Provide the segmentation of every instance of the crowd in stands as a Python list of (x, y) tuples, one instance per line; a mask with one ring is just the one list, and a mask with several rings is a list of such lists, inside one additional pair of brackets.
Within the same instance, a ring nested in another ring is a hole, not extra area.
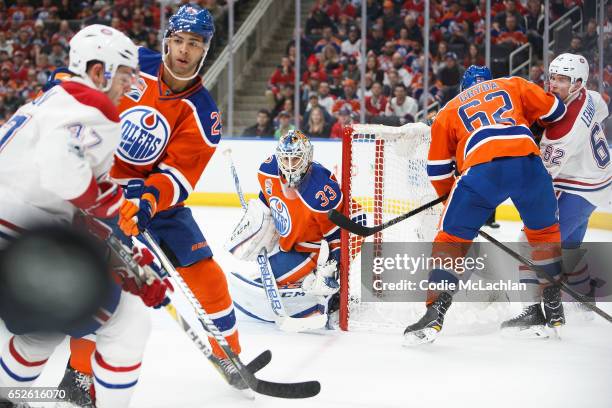
[[(367, 55), (361, 55), (360, 0), (317, 0), (305, 22), (300, 43), (300, 127), (310, 135), (320, 137), (341, 137), (342, 125), (358, 121), (361, 103), (365, 104), (367, 122), (397, 125), (416, 120), (422, 108), (437, 102), (440, 107), (457, 94), (462, 71), (471, 64), (484, 65), (485, 2), (480, 0), (430, 0), (430, 40), (428, 101), (423, 91), (424, 45), (424, 0), (367, 0)], [(138, 44), (159, 50), (161, 7), (158, 0), (0, 0), (0, 125), (18, 108), (38, 93), (55, 67), (67, 65), (69, 39), (83, 26), (96, 23), (106, 24), (123, 31)], [(524, 72), (532, 81), (544, 84), (544, 68), (541, 62), (544, 23), (543, 0), (492, 0), (492, 57), (492, 68), (495, 76), (507, 75), (507, 57), (512, 50), (527, 42), (532, 45), (534, 59), (530, 72)], [(297, 57), (295, 44), (292, 40), (286, 46), (286, 54), (270, 77), (266, 94), (268, 106), (257, 114), (257, 123), (243, 132), (249, 136), (278, 136), (294, 126), (294, 69)], [(599, 35), (590, 0), (551, 0), (551, 23), (576, 5), (583, 8), (583, 28), (573, 34), (567, 51), (584, 54), (592, 64), (590, 88), (597, 89), (599, 74), (597, 70), (597, 43)], [(226, 25), (227, 0), (191, 0), (211, 9), (218, 25)], [(605, 56), (612, 55), (612, 5), (607, 5), (604, 29)], [(366, 61), (365, 94), (361, 94), (359, 65), (362, 58)], [(606, 64), (603, 74), (607, 88), (612, 83), (612, 64)], [(186, 0), (180, 0), (167, 6), (166, 15)], [(223, 28), (215, 39), (223, 38)]]
[[(314, 5), (304, 26), (301, 42), (300, 123), (306, 134), (316, 137), (342, 137), (341, 125), (358, 121), (361, 103), (365, 104), (367, 122), (398, 125), (416, 120), (418, 112), (428, 105), (442, 106), (459, 92), (459, 83), (465, 68), (473, 64), (484, 65), (485, 17), (485, 2), (476, 0), (430, 0), (430, 21), (429, 91), (427, 102), (423, 91), (424, 47), (424, 0), (367, 0), (367, 20), (366, 56), (361, 56), (360, 1), (338, 0), (317, 0)], [(532, 69), (523, 75), (543, 85), (544, 81), (542, 58), (544, 22), (543, 0), (492, 0), (492, 69), (495, 77), (508, 75), (508, 55), (526, 42), (533, 48)], [(266, 94), (268, 107), (259, 111), (257, 124), (245, 130), (244, 136), (271, 136), (272, 127), (276, 137), (291, 128), (294, 118), (295, 45), (292, 40), (286, 47), (286, 54), (270, 77)], [(582, 0), (551, 0), (551, 24), (575, 6), (581, 7), (584, 21), (582, 31), (574, 33), (567, 52), (582, 53), (593, 63), (590, 87), (596, 86), (598, 75), (595, 65), (598, 34), (592, 7), (586, 7)], [(606, 55), (610, 55), (612, 8), (610, 4), (604, 29), (606, 41)], [(366, 58), (365, 95), (360, 95), (360, 58)], [(606, 84), (611, 84), (612, 68), (611, 64), (606, 66), (604, 77)]]
[[(136, 44), (159, 50), (159, 35), (161, 10), (159, 1), (144, 0), (0, 0), (0, 125), (9, 118), (17, 108), (38, 94), (51, 72), (57, 67), (67, 66), (70, 39), (82, 27), (96, 23), (108, 25), (126, 33)], [(215, 17), (225, 14), (226, 2), (221, 0), (201, 0), (196, 2), (210, 9)], [(170, 4), (166, 11), (166, 16), (187, 0)], [(218, 22), (223, 25), (223, 18), (218, 18)]]

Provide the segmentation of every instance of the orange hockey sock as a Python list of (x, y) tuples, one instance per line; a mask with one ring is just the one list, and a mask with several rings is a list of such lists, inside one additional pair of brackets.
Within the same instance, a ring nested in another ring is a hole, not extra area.
[[(224, 273), (218, 264), (211, 258), (207, 258), (187, 267), (177, 268), (181, 275), (207, 313), (222, 333), (235, 353), (239, 354), (241, 350), (233, 305), (229, 292), (226, 278)], [(216, 357), (224, 358), (225, 354), (214, 339), (209, 337), (213, 351)]]
[(74, 369), (78, 371), (89, 375), (93, 374), (91, 363), (91, 357), (97, 344), (93, 341), (81, 338), (70, 338), (70, 345), (71, 354), (70, 361), (70, 366)]

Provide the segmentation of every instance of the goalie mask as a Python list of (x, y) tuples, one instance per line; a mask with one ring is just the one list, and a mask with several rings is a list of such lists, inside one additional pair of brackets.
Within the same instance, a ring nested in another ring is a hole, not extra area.
[(312, 163), (313, 153), (313, 147), (309, 139), (305, 134), (298, 130), (290, 130), (286, 135), (281, 137), (277, 146), (275, 153), (281, 175), (281, 179), (288, 187), (295, 188), (301, 183), (308, 172)]

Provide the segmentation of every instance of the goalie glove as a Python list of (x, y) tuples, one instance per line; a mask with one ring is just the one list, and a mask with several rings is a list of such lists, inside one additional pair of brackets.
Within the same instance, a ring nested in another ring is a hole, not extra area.
[(339, 284), (336, 278), (337, 274), (337, 264), (335, 260), (331, 259), (322, 265), (318, 265), (315, 271), (304, 278), (302, 285), (302, 289), (306, 294), (314, 296), (329, 296), (335, 294), (340, 288)]

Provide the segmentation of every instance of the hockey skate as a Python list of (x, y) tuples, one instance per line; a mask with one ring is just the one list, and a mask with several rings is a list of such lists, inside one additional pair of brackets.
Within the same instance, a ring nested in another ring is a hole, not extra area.
[(543, 304), (546, 321), (546, 325), (554, 330), (558, 338), (560, 338), (560, 330), (566, 321), (562, 302), (561, 301), (561, 295), (559, 287), (555, 286), (549, 286), (543, 290)]
[(433, 342), (442, 328), (445, 314), (452, 303), (452, 296), (446, 292), (442, 292), (434, 302), (429, 306), (424, 316), (417, 322), (407, 327), (404, 332), (404, 346), (410, 346)]
[(230, 385), (235, 388), (239, 390), (243, 390), (248, 388), (247, 384), (244, 381), (238, 372), (233, 364), (229, 359), (225, 359), (219, 358), (213, 355), (211, 358), (215, 367), (222, 375), (228, 383)]
[(501, 328), (503, 336), (526, 338), (548, 338), (548, 335), (545, 329), (546, 319), (542, 310), (540, 303), (536, 303), (529, 306), (525, 307), (523, 311), (517, 316), (509, 320), (505, 321), (501, 324)]
[(64, 376), (58, 387), (59, 390), (65, 391), (65, 400), (57, 403), (54, 408), (72, 408), (76, 407), (83, 408), (95, 408), (93, 392), (93, 377), (89, 375), (73, 369), (68, 362)]

